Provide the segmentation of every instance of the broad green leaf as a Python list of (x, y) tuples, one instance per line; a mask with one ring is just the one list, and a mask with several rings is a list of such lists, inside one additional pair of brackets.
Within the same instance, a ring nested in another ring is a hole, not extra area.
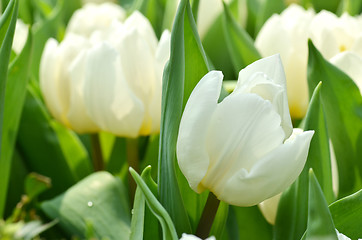
[(310, 1), (312, 4), (314, 9), (318, 12), (322, 10), (325, 10), (336, 13), (339, 4), (340, 2), (340, 0), (331, 0), (327, 1), (323, 0), (310, 0)]
[(257, 206), (247, 207), (242, 207), (230, 206), (229, 214), (229, 218), (227, 224), (227, 225), (232, 224), (236, 222), (238, 226), (234, 226), (234, 230), (232, 230), (228, 226), (229, 239), (236, 239), (245, 240), (254, 239), (263, 240), (272, 239), (272, 226), (268, 223), (266, 221)]
[(120, 179), (115, 178), (110, 174), (106, 172), (97, 172), (87, 177), (69, 189), (63, 194), (51, 200), (45, 202), (41, 204), (42, 210), (52, 219), (58, 219), (61, 227), (68, 233), (79, 237), (84, 238), (86, 233), (87, 227), (86, 222), (92, 224), (94, 234), (98, 239), (105, 238), (117, 240), (128, 240), (130, 233), (130, 214), (127, 200), (128, 198), (127, 192)]
[[(216, 18), (214, 22), (208, 30), (204, 36), (201, 36), (203, 46), (205, 50), (206, 54), (213, 66), (212, 69), (222, 70), (225, 80), (233, 80), (237, 79), (237, 75), (235, 75), (232, 61), (229, 55), (227, 47), (227, 43), (225, 37), (223, 33), (223, 27), (222, 14), (217, 18)], [(238, 0), (234, 0), (230, 3), (229, 7), (233, 14), (235, 11), (234, 18), (237, 14), (238, 8)]]
[(309, 41), (308, 81), (309, 89), (310, 94), (317, 84), (322, 80), (321, 94), (321, 98), (326, 118), (328, 129), (328, 133), (332, 141), (338, 165), (339, 179), (339, 197), (347, 195), (361, 188), (358, 172), (362, 177), (362, 152), (360, 146), (362, 146), (362, 98), (359, 89), (350, 77), (323, 58), (323, 57), (315, 47), (311, 41)]
[(51, 178), (53, 187), (49, 191), (50, 196), (54, 196), (63, 192), (71, 186), (78, 180), (74, 171), (70, 168), (64, 155), (55, 131), (50, 124), (51, 120), (44, 106), (38, 97), (35, 89), (32, 85), (28, 88), (27, 95), (19, 127), (17, 143), (20, 151), (29, 170)]
[(307, 230), (305, 235), (305, 239), (326, 239), (331, 240), (333, 239), (338, 240), (331, 214), (324, 196), (317, 179), (312, 170), (309, 170), (309, 196), (308, 219)]
[(135, 180), (138, 186), (142, 191), (146, 199), (148, 207), (150, 208), (153, 213), (158, 219), (161, 225), (163, 232), (163, 239), (177, 240), (178, 239), (175, 227), (172, 222), (171, 218), (164, 207), (160, 204), (157, 199), (147, 185), (139, 175), (131, 168), (130, 167), (130, 172), (133, 177)]
[(314, 91), (304, 123), (304, 130), (316, 130), (310, 144), (309, 152), (307, 160), (303, 170), (298, 178), (287, 191), (284, 192), (281, 198), (278, 209), (278, 213), (275, 226), (274, 237), (276, 239), (287, 240), (300, 239), (305, 231), (307, 226), (308, 216), (308, 200), (309, 178), (309, 169), (312, 168), (316, 176), (321, 183), (321, 186), (328, 202), (332, 202), (334, 198), (332, 187), (331, 167), (329, 151), (329, 145), (324, 113), (320, 98), (320, 94), (321, 84), (319, 84)]
[(329, 206), (330, 212), (331, 212), (336, 229), (345, 235), (353, 239), (357, 239), (362, 237), (362, 227), (361, 229), (362, 223), (362, 190), (359, 191), (335, 202)]
[[(4, 13), (0, 19), (0, 137), (0, 147), (2, 150), (2, 138), (5, 129), (3, 129), (4, 126), (5, 100), (8, 71), (8, 67), (11, 51), (14, 33), (18, 11), (18, 0), (12, 0), (8, 5)], [(2, 159), (0, 159), (0, 163), (2, 167), (0, 169), (0, 174), (4, 180), (0, 184), (0, 219), (2, 218), (4, 210), (5, 204), (7, 187), (11, 162), (11, 158), (6, 159), (4, 163)], [(0, 155), (4, 155), (1, 150)]]
[(231, 59), (233, 64), (234, 70), (235, 75), (237, 75), (241, 69), (245, 67), (255, 61), (261, 58), (261, 56), (254, 46), (253, 40), (244, 29), (239, 26), (233, 18), (227, 5), (224, 2), (223, 27), (223, 31), (226, 41), (227, 48)]
[(130, 236), (130, 240), (143, 240), (144, 225), (145, 211), (145, 203), (146, 205), (144, 194), (143, 194), (141, 189), (138, 187), (136, 190), (135, 194), (134, 203), (132, 211), (131, 230)]
[(39, 79), (39, 67), (42, 54), (46, 41), (51, 37), (56, 39), (61, 40), (63, 36), (62, 35), (64, 31), (64, 27), (62, 21), (62, 14), (64, 10), (65, 4), (64, 2), (69, 0), (58, 0), (56, 6), (45, 20), (34, 23), (32, 29), (34, 33), (34, 53), (31, 67), (32, 71), (32, 79)]
[(247, 15), (247, 23), (245, 28), (249, 35), (254, 38), (256, 37), (256, 33), (255, 31), (257, 26), (258, 16), (260, 16), (262, 8), (262, 5), (266, 2), (271, 0), (244, 0), (246, 1)]
[[(189, 220), (184, 207), (176, 177), (175, 168), (179, 171), (176, 165), (175, 155), (177, 135), (183, 107), (183, 102), (185, 102), (191, 92), (191, 90), (208, 70), (205, 55), (198, 37), (190, 6), (187, 0), (180, 1), (171, 35), (171, 48), (170, 59), (164, 71), (163, 82), (162, 109), (161, 121), (158, 184), (160, 201), (170, 215), (175, 224), (178, 234), (187, 233), (191, 232)], [(188, 185), (185, 189), (189, 190)], [(181, 184), (183, 187), (185, 183)]]

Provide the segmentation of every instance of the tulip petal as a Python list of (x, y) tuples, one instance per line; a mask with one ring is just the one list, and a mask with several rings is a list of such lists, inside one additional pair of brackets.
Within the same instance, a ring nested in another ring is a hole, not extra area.
[[(285, 75), (282, 63), (279, 54), (277, 54), (259, 60), (249, 65), (240, 71), (237, 85), (234, 92), (242, 91), (243, 88), (248, 87), (248, 82), (252, 77), (256, 73), (260, 72), (268, 76), (264, 79), (269, 79), (273, 83), (279, 85), (284, 89), (283, 94), (283, 98), (287, 100), (286, 82)], [(283, 106), (278, 107), (279, 113), (282, 119), (281, 125), (285, 131), (286, 139), (291, 135), (293, 127), (292, 126), (289, 110), (288, 103), (287, 101), (283, 101), (279, 103)]]
[(342, 52), (331, 59), (330, 61), (339, 68), (346, 73), (349, 77), (353, 79), (357, 86), (358, 86), (361, 93), (362, 95), (362, 58), (356, 54), (352, 52)]
[(133, 94), (124, 78), (120, 65), (120, 57), (116, 50), (106, 43), (100, 43), (89, 50), (86, 65), (85, 83), (84, 87), (85, 93), (85, 103), (88, 113), (92, 118), (103, 130), (108, 131), (120, 136), (133, 137), (137, 137), (144, 115), (144, 110), (142, 102)]
[(219, 199), (238, 206), (250, 206), (255, 205), (281, 192), (291, 184), (298, 177), (304, 166), (307, 156), (311, 139), (315, 131), (307, 131), (298, 134), (294, 134), (284, 143), (260, 160), (248, 171), (244, 169), (239, 170), (235, 175), (231, 177), (224, 187), (223, 191), (218, 195)]
[(48, 108), (54, 117), (59, 121), (63, 122), (62, 119), (62, 109), (59, 97), (58, 90), (59, 80), (60, 82), (59, 75), (59, 71), (60, 67), (57, 61), (59, 53), (58, 47), (58, 42), (54, 39), (49, 39), (45, 45), (40, 65), (40, 87), (42, 91), (45, 101)]
[(80, 133), (84, 133), (95, 132), (99, 131), (99, 127), (95, 124), (88, 114), (86, 108), (84, 100), (84, 91), (83, 93), (84, 86), (86, 66), (86, 51), (81, 52), (70, 66), (69, 68), (70, 86), (71, 84), (70, 91), (71, 91), (70, 98), (70, 107), (67, 116), (72, 129)]
[(256, 162), (268, 154), (283, 143), (285, 136), (284, 132), (280, 125), (281, 119), (279, 115), (274, 109), (270, 101), (265, 100), (256, 94), (235, 94), (227, 97), (218, 105), (210, 124), (206, 140), (210, 161), (207, 174), (202, 181), (203, 185), (212, 191), (218, 196), (222, 192), (227, 181), (232, 176), (240, 169), (245, 169), (249, 171)]
[(216, 108), (221, 89), (223, 76), (220, 71), (211, 71), (202, 78), (196, 86), (191, 94), (185, 107), (183, 115), (180, 123), (179, 132), (177, 143), (177, 156), (179, 165), (181, 170), (187, 179), (192, 189), (199, 193), (203, 191), (203, 187), (199, 185), (208, 170), (209, 162), (209, 155), (205, 146), (207, 131), (208, 130), (211, 118)]

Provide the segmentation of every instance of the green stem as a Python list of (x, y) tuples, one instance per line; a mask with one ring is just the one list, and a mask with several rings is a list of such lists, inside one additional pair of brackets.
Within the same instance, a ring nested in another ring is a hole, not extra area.
[[(127, 141), (127, 159), (129, 167), (131, 167), (137, 172), (139, 172), (139, 164), (138, 139), (136, 138), (128, 138)], [(128, 174), (129, 188), (130, 200), (131, 206), (133, 205), (135, 193), (137, 186), (136, 182), (135, 181), (131, 175), (129, 171)]]
[(218, 209), (220, 201), (217, 198), (212, 192), (210, 192), (201, 217), (196, 231), (196, 236), (200, 237), (202, 239), (206, 239), (209, 235), (212, 225)]
[(104, 162), (102, 154), (100, 142), (99, 138), (99, 134), (92, 134), (90, 135), (91, 139), (92, 151), (92, 156), (93, 166), (95, 171), (100, 171), (104, 170)]

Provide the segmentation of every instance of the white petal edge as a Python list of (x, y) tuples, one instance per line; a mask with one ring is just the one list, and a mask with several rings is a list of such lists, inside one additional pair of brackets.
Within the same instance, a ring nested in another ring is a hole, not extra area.
[(225, 187), (224, 192), (219, 195), (218, 198), (230, 204), (238, 206), (253, 206), (281, 192), (294, 182), (301, 172), (305, 164), (309, 149), (311, 139), (315, 131), (307, 131), (296, 135), (292, 135), (290, 141), (289, 139), (283, 144), (278, 147), (252, 167), (249, 173), (244, 169), (242, 169), (230, 179)]
[(222, 85), (223, 74), (219, 71), (211, 71), (204, 76), (195, 87), (189, 98), (184, 110), (180, 124), (177, 145), (177, 153), (178, 163), (182, 172), (185, 176), (193, 190), (199, 193), (205, 190), (199, 185), (207, 171), (209, 163), (209, 157), (205, 147), (206, 135), (211, 118), (216, 108)]

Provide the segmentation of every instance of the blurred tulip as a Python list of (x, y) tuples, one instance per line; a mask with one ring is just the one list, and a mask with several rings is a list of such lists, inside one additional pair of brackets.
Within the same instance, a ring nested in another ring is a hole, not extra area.
[[(181, 239), (179, 240), (203, 240), (193, 235), (189, 234), (187, 234), (183, 233)], [(210, 237), (204, 240), (215, 240), (217, 239), (213, 236)]]
[(68, 24), (67, 29), (67, 33), (72, 33), (81, 35), (85, 37), (89, 37), (95, 31), (103, 31), (110, 26), (115, 19), (116, 19), (122, 22), (126, 19), (126, 14), (125, 10), (118, 5), (113, 3), (109, 3), (99, 4), (90, 3), (75, 11)]
[[(306, 113), (308, 106), (307, 67), (308, 55), (308, 48), (307, 44), (308, 38), (311, 38), (314, 44), (326, 59), (330, 60), (352, 77), (361, 89), (361, 77), (357, 74), (362, 70), (361, 59), (350, 65), (347, 63), (353, 58), (362, 57), (362, 30), (361, 19), (352, 17), (345, 13), (339, 18), (332, 13), (324, 10), (317, 14), (312, 10), (305, 10), (300, 6), (292, 4), (279, 15), (274, 14), (263, 26), (258, 35), (255, 42), (256, 46), (263, 56), (268, 56), (279, 53), (285, 65), (290, 112), (292, 117), (298, 119), (303, 118)], [(359, 76), (358, 79), (354, 78), (355, 74)], [(351, 51), (352, 53), (344, 51)]]
[(277, 215), (278, 205), (282, 194), (280, 193), (260, 203), (258, 206), (261, 212), (264, 216), (268, 223), (272, 224), (273, 226), (275, 223), (276, 217)]
[(24, 23), (21, 19), (18, 19), (16, 23), (16, 25), (13, 42), (12, 48), (16, 54), (19, 54), (22, 50), (26, 42), (28, 35), (29, 29), (28, 25)]
[(159, 132), (161, 112), (161, 85), (163, 68), (169, 56), (169, 46), (170, 32), (164, 32), (159, 43), (148, 20), (138, 12), (134, 12), (124, 23), (114, 19), (109, 27), (99, 28), (91, 33), (89, 37), (68, 32), (65, 38), (60, 44), (54, 39), (48, 40), (43, 53), (40, 69), (40, 83), (46, 104), (55, 118), (69, 127), (80, 133), (88, 133), (103, 130), (120, 136), (133, 137)]
[(249, 206), (257, 204), (281, 192), (295, 180), (303, 169), (308, 153), (310, 141), (314, 132), (297, 129), (293, 130), (288, 108), (283, 67), (279, 56), (275, 55), (257, 61), (240, 71), (237, 85), (234, 91), (221, 102), (218, 102), (223, 76), (221, 72), (212, 71), (203, 77), (193, 91), (187, 103), (181, 120), (177, 145), (177, 154), (179, 166), (193, 190), (199, 193), (206, 189), (210, 190), (221, 200), (237, 206)]

